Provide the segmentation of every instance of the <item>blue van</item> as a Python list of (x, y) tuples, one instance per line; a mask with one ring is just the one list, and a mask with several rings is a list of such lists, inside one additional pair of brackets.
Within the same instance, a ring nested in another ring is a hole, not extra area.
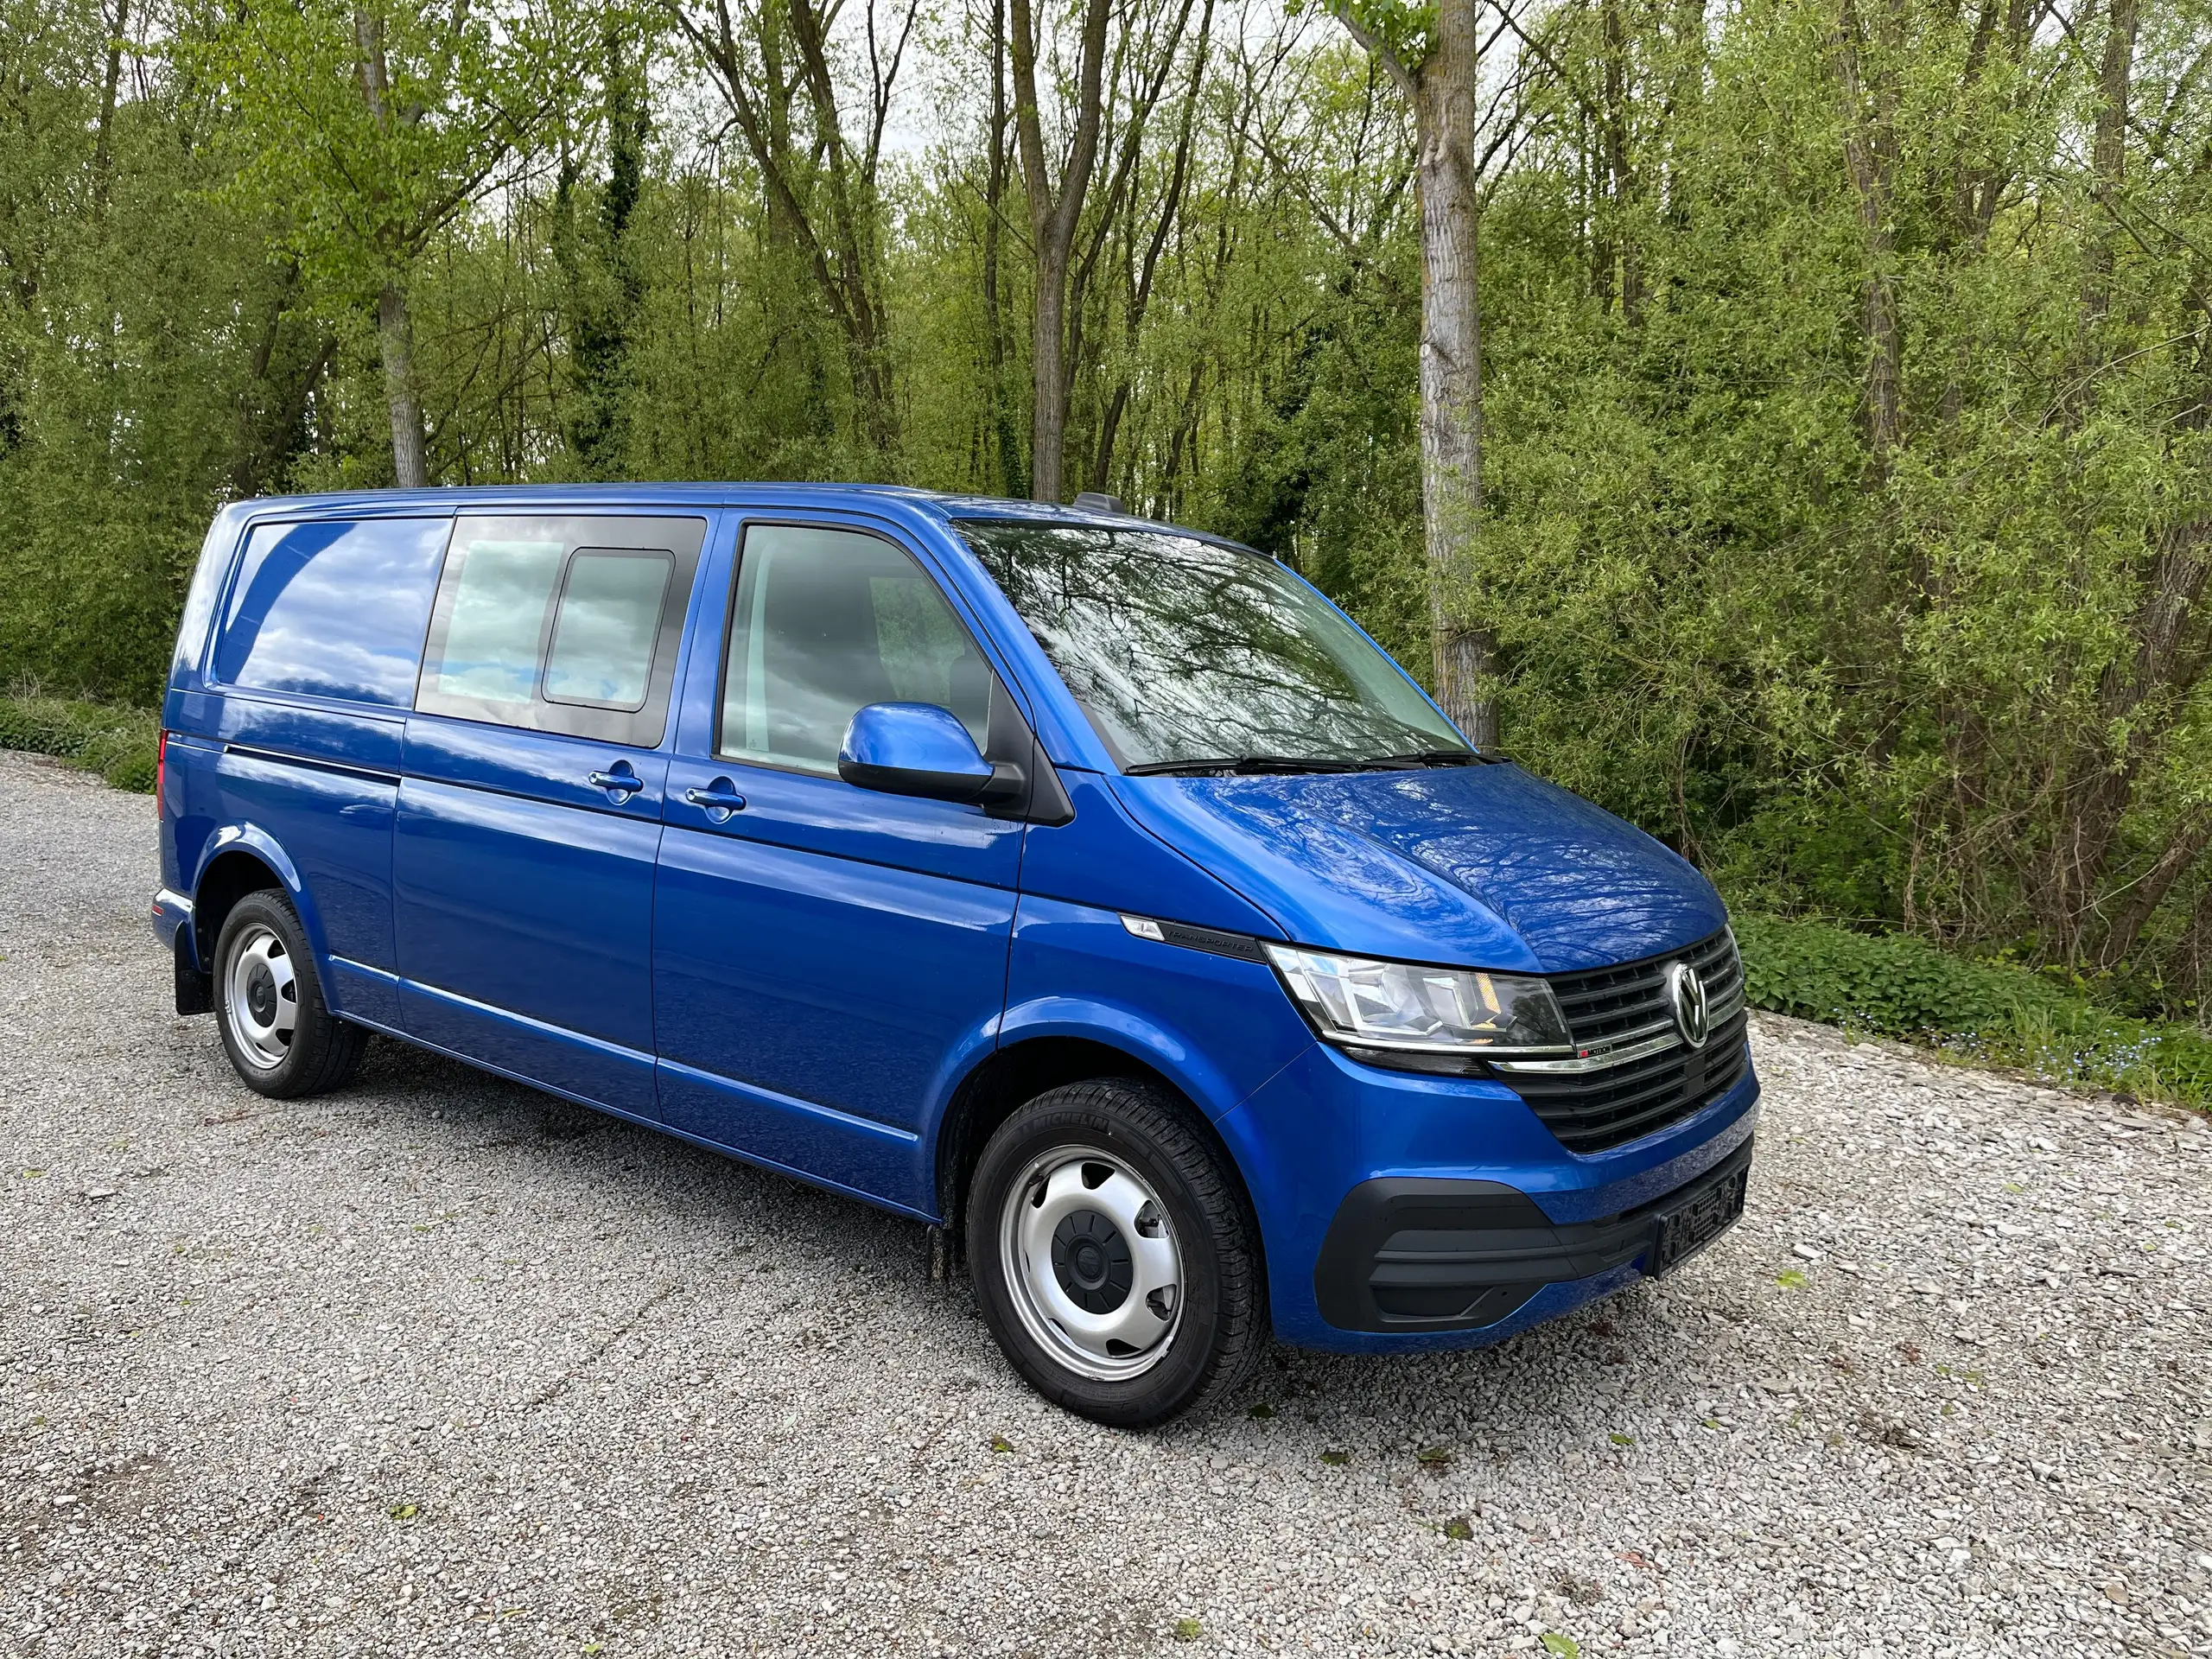
[(338, 1087), (378, 1032), (944, 1229), (1011, 1364), (1068, 1409), (1120, 1426), (1154, 1423), (1231, 1386), (1268, 1340), (1368, 1353), (1483, 1345), (1673, 1267), (1741, 1213), (1757, 1115), (1740, 967), (1721, 901), (1696, 870), (1642, 832), (1465, 741), (1411, 679), (1314, 588), (1266, 555), (1081, 499), (1074, 508), (852, 486), (643, 486), (391, 493), (243, 502), (215, 519), (190, 587), (164, 707), (156, 933), (174, 951), (179, 1012), (210, 1012), (246, 1086), (283, 1098)]

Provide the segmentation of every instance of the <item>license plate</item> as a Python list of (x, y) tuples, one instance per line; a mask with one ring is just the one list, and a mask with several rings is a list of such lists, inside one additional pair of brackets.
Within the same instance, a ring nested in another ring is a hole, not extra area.
[(1654, 1243), (1647, 1255), (1646, 1274), (1654, 1278), (1665, 1274), (1719, 1236), (1740, 1217), (1744, 1211), (1750, 1170), (1748, 1163), (1718, 1179), (1709, 1181), (1660, 1213)]

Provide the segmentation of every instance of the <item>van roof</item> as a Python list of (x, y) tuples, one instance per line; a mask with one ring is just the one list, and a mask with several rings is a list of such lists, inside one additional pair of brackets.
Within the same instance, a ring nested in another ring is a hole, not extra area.
[(474, 486), (404, 490), (385, 488), (255, 498), (233, 504), (246, 510), (352, 510), (534, 503), (550, 500), (632, 505), (645, 500), (699, 505), (849, 502), (855, 497), (886, 505), (900, 504), (944, 518), (1005, 518), (1058, 520), (1072, 524), (1127, 524), (1138, 516), (986, 495), (954, 493), (883, 484), (744, 481), (632, 482), (619, 483)]
[(721, 481), (480, 486), (407, 490), (384, 488), (246, 499), (230, 505), (231, 514), (257, 517), (269, 512), (403, 512), (410, 507), (444, 510), (475, 506), (593, 504), (610, 505), (775, 506), (876, 505), (938, 519), (988, 518), (1105, 527), (1146, 525), (1268, 557), (1265, 553), (1218, 535), (1136, 515), (988, 495), (947, 493), (883, 484)]

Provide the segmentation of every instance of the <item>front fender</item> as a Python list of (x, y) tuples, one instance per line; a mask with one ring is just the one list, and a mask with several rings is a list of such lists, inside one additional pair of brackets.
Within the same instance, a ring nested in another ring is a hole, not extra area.
[(1239, 1089), (1195, 1040), (1157, 1018), (1130, 1006), (1079, 996), (1041, 995), (1010, 1007), (1001, 1025), (1001, 1047), (1040, 1038), (1074, 1038), (1096, 1042), (1127, 1053), (1162, 1074), (1202, 1110), (1211, 1122), (1231, 1111), (1249, 1090)]

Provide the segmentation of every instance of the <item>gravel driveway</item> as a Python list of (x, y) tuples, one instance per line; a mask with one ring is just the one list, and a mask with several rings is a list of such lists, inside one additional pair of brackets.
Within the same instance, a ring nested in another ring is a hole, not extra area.
[(2212, 1655), (2212, 1133), (2200, 1122), (1943, 1067), (1789, 1021), (1756, 1028), (1767, 1105), (1746, 1222), (1677, 1275), (1482, 1354), (1378, 1361), (1279, 1351), (1225, 1409), (1147, 1436), (1099, 1430), (1036, 1402), (1001, 1364), (964, 1294), (927, 1285), (922, 1229), (390, 1044), (340, 1096), (268, 1103), (233, 1081), (208, 1020), (179, 1020), (143, 915), (155, 878), (151, 804), (23, 756), (0, 759), (0, 1654), (1139, 1654), (1153, 1652)]

